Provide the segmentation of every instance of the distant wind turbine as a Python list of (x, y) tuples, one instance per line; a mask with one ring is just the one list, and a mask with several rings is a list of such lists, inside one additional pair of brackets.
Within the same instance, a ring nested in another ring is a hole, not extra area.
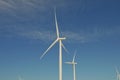
[(68, 52), (64, 45), (63, 45), (62, 41), (66, 39), (65, 37), (60, 37), (58, 26), (56, 14), (56, 10), (55, 12), (55, 22), (56, 28), (57, 38), (48, 48), (43, 54), (40, 58), (41, 60), (45, 54), (58, 42), (59, 42), (59, 80), (62, 80), (62, 48), (66, 49), (64, 50)]
[(116, 66), (116, 70), (117, 80), (120, 80), (120, 74)]
[(72, 62), (66, 62), (64, 63), (69, 64), (73, 66), (73, 79), (76, 80), (76, 70), (75, 66), (77, 63), (75, 61), (76, 53), (75, 51)]
[(22, 80), (24, 79), (20, 77), (22, 76), (18, 76), (18, 80)]

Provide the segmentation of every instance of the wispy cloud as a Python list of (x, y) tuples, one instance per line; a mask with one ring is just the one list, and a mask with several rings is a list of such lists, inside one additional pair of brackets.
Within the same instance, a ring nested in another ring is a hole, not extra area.
[[(56, 33), (48, 31), (30, 31), (32, 32), (19, 33), (20, 36), (24, 36), (24, 37), (32, 39), (39, 40), (46, 42), (47, 40), (47, 42), (50, 41), (54, 41), (52, 40), (56, 39)], [(80, 37), (80, 34), (72, 32), (68, 31), (70, 32), (62, 32), (62, 35), (67, 38), (67, 42), (69, 43), (79, 41), (81, 43), (83, 43), (85, 40), (85, 36), (81, 35)]]
[(93, 5), (94, 4), (95, 6), (95, 4), (98, 5), (98, 4), (101, 5), (98, 3), (102, 1), (100, 0), (94, 1), (94, 2), (93, 4), (93, 1), (85, 0), (68, 0), (70, 1), (66, 0), (0, 0), (0, 12), (10, 12), (14, 15), (17, 15), (18, 13), (18, 17), (20, 13), (32, 14), (30, 13), (33, 12), (44, 11), (44, 10), (52, 8), (56, 6), (57, 7), (63, 7), (61, 8), (67, 7), (78, 5), (77, 8), (79, 8), (79, 10), (83, 10), (91, 7), (93, 8), (92, 4)]
[[(65, 31), (61, 32), (62, 35), (60, 36), (65, 36), (67, 38), (66, 42), (71, 43), (84, 43), (94, 41), (96, 40), (100, 40), (102, 38), (106, 38), (104, 37), (111, 36), (120, 35), (120, 27), (115, 27), (117, 28), (105, 28), (107, 29), (103, 28), (92, 28), (92, 29), (87, 31), (83, 30), (79, 31), (80, 32), (69, 31)], [(45, 30), (39, 29), (39, 30), (36, 28), (28, 27), (24, 28), (26, 27), (8, 27), (4, 28), (0, 28), (0, 36), (9, 37), (7, 36), (12, 36), (13, 38), (17, 36), (20, 37), (26, 38), (27, 39), (38, 40), (46, 42), (47, 39), (47, 43), (49, 41), (53, 41), (56, 37), (56, 35), (55, 31), (49, 30), (47, 30), (43, 29)]]
[[(2, 17), (1, 21), (3, 21), (2, 19), (8, 19), (6, 20), (10, 19), (7, 17), (11, 17), (12, 19), (23, 20), (21, 21), (29, 20), (33, 20), (37, 18), (38, 18), (38, 16), (40, 17), (39, 20), (43, 20), (44, 18), (44, 16), (46, 16), (45, 12), (47, 13), (49, 13), (45, 11), (48, 11), (54, 8), (55, 6), (59, 8), (59, 7), (63, 7), (73, 3), (76, 1), (72, 2), (71, 0), (69, 2), (66, 0), (0, 0), (0, 15), (1, 13), (0, 17)], [(10, 20), (9, 21), (10, 23)]]
[(86, 37), (85, 33), (84, 35), (79, 33), (67, 31), (63, 32), (62, 31), (62, 35), (66, 37), (68, 40), (68, 42), (76, 42), (77, 40), (78, 44), (80, 42), (81, 43), (85, 42), (86, 38)]
[(38, 40), (45, 41), (46, 43), (46, 39), (48, 41), (54, 40), (56, 36), (53, 32), (45, 31), (29, 31), (31, 32), (18, 33), (19, 35), (27, 38)]
[(0, 9), (4, 9), (8, 8), (9, 9), (14, 8), (12, 4), (10, 4), (12, 3), (4, 0), (0, 0)]
[(28, 9), (37, 8), (38, 7), (40, 9), (44, 9), (50, 7), (59, 6), (57, 7), (68, 5), (66, 4), (71, 4), (69, 0), (69, 2), (66, 0), (56, 0), (58, 1), (54, 0), (0, 0), (0, 9), (5, 9), (6, 8), (10, 10), (11, 9), (18, 9), (18, 10), (22, 9), (23, 11)]
[[(53, 8), (54, 6), (61, 7), (68, 5), (73, 5), (71, 4), (75, 2), (71, 2), (74, 0), (70, 0), (68, 3), (68, 0), (36, 0), (0, 0), (0, 13), (7, 12), (9, 14), (11, 13), (12, 16), (19, 17), (23, 17), (18, 20), (22, 20), (20, 21), (24, 22), (25, 19), (34, 21), (34, 18), (36, 19), (38, 16), (35, 14), (39, 15), (41, 20), (45, 19), (47, 18), (43, 18), (43, 14), (42, 16), (39, 11), (44, 11), (44, 10), (52, 7)], [(12, 24), (11, 22), (12, 25), (9, 25), (9, 22), (6, 22), (7, 20), (4, 21), (3, 17), (0, 21), (2, 21), (6, 24), (4, 26), (1, 22), (0, 25), (1, 26), (2, 24), (2, 27), (0, 27), (0, 32), (0, 36), (19, 36), (27, 38), (32, 39), (38, 40), (45, 41), (46, 39), (50, 41), (54, 39), (55, 39), (56, 36), (54, 31), (41, 30), (41, 29), (38, 30), (37, 28), (33, 29), (33, 28), (37, 26), (31, 27), (29, 25), (25, 25), (24, 23), (19, 23), (24, 25), (20, 25), (16, 23), (14, 24), (14, 21), (16, 21), (15, 19)], [(78, 42), (83, 43), (95, 40), (96, 39), (106, 36), (114, 35), (119, 34), (120, 34), (120, 29), (119, 27), (113, 28), (104, 28), (96, 27), (94, 28), (88, 28), (91, 30), (86, 31), (81, 29), (80, 32), (70, 31), (65, 31), (61, 32), (63, 36), (67, 37), (69, 43), (70, 42)], [(83, 3), (86, 1), (81, 0), (79, 4)], [(28, 21), (29, 24), (32, 21)], [(12, 20), (10, 19), (8, 20), (10, 21)], [(41, 25), (42, 24), (38, 25), (41, 26)], [(6, 26), (7, 23), (7, 28)], [(16, 24), (18, 25), (15, 25)]]

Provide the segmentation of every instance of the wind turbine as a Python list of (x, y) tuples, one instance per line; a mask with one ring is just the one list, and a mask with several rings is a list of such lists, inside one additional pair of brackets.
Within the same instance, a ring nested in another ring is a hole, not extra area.
[(59, 80), (62, 80), (62, 48), (66, 49), (64, 50), (67, 51), (67, 50), (63, 44), (62, 41), (66, 39), (65, 37), (60, 37), (58, 26), (56, 14), (56, 11), (54, 11), (55, 15), (55, 20), (56, 30), (57, 38), (56, 39), (48, 48), (43, 54), (40, 58), (41, 60), (45, 54), (58, 42), (59, 42)]
[(24, 79), (20, 77), (22, 76), (18, 76), (18, 80), (22, 80)]
[(73, 66), (73, 79), (76, 80), (76, 70), (75, 66), (77, 63), (75, 61), (76, 53), (75, 51), (72, 62), (66, 62), (64, 63), (69, 64)]
[(120, 80), (120, 74), (117, 68), (116, 69), (117, 80)]

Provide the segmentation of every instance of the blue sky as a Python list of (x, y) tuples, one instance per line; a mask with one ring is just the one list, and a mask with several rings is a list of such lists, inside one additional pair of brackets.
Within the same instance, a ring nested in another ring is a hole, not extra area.
[[(41, 61), (40, 57), (43, 53), (53, 41), (56, 37), (55, 30), (54, 11), (54, 7), (56, 6), (57, 18), (61, 36), (65, 36), (67, 39), (63, 42), (66, 47), (70, 53), (68, 54), (63, 50), (63, 62), (71, 61), (74, 51), (77, 50), (77, 54), (76, 61), (78, 63), (76, 67), (77, 80), (116, 80), (115, 65), (120, 69), (120, 41), (120, 4), (119, 6), (120, 1), (118, 0), (68, 0), (30, 0), (0, 0), (0, 80), (18, 80), (19, 76), (25, 80), (58, 80), (58, 44), (55, 45)], [(63, 63), (63, 80), (73, 80), (72, 73), (72, 66)]]

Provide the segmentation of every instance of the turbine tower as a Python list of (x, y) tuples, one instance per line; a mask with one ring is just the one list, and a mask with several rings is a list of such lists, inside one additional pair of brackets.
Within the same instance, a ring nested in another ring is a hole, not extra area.
[(75, 61), (76, 54), (75, 52), (73, 58), (72, 62), (66, 62), (64, 63), (69, 64), (73, 66), (73, 80), (76, 80), (76, 70), (75, 66), (77, 63)]
[(120, 74), (117, 68), (116, 69), (117, 80), (120, 80)]
[(62, 41), (66, 39), (65, 37), (60, 37), (58, 26), (56, 14), (56, 11), (54, 11), (55, 15), (55, 22), (56, 30), (57, 38), (56, 39), (48, 48), (43, 54), (40, 58), (41, 60), (45, 54), (58, 42), (59, 42), (59, 80), (62, 80), (62, 48), (64, 48), (66, 52), (66, 49), (62, 42)]

